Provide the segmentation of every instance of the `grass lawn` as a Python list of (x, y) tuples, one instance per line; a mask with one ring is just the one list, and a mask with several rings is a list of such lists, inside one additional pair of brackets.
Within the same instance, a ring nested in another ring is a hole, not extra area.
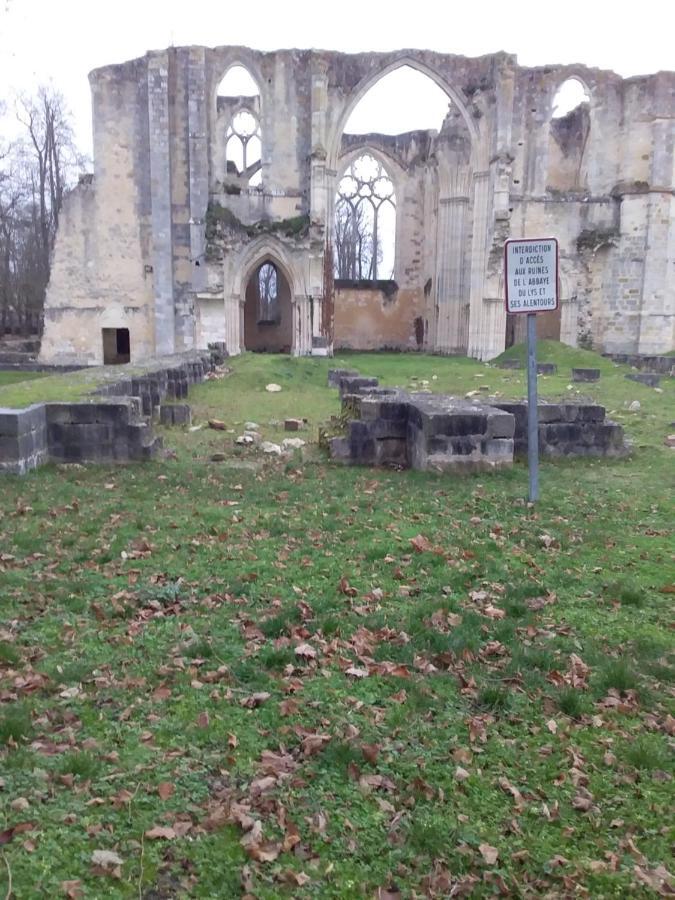
[[(338, 410), (337, 393), (325, 387), (328, 367), (347, 364), (390, 385), (428, 381), (432, 389), (466, 394), (484, 384), (505, 397), (523, 396), (526, 372), (496, 369), (470, 360), (410, 355), (345, 355), (333, 361), (250, 355), (231, 361), (232, 374), (191, 390), (194, 421), (220, 418), (230, 430), (165, 431), (168, 459), (126, 467), (49, 466), (23, 477), (3, 477), (0, 504), (0, 897), (394, 898), (464, 896), (649, 897), (666, 890), (672, 835), (673, 640), (675, 452), (663, 444), (675, 418), (675, 383), (663, 378), (661, 393), (623, 378), (628, 369), (583, 352), (544, 344), (539, 359), (559, 362), (559, 376), (539, 378), (540, 395), (596, 398), (624, 425), (636, 448), (630, 460), (542, 463), (540, 505), (528, 508), (526, 468), (468, 478), (333, 466), (311, 445), (290, 460), (269, 459), (232, 443), (246, 420), (256, 420), (265, 438), (279, 439), (284, 416), (308, 417), (307, 440), (315, 443), (318, 423)], [(601, 367), (600, 383), (568, 387), (572, 364)], [(270, 380), (283, 386), (280, 394), (263, 390)]]
[(44, 373), (26, 371), (0, 370), (0, 406), (4, 405), (2, 399), (2, 389), (11, 386), (35, 380), (44, 377)]

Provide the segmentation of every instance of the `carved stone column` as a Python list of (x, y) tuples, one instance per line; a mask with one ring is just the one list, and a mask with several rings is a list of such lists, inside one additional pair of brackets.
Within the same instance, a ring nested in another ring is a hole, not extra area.
[(293, 337), (292, 356), (306, 356), (311, 354), (312, 346), (312, 333), (310, 313), (310, 303), (309, 298), (305, 295), (296, 295), (293, 305)]
[(484, 354), (490, 327), (490, 316), (484, 301), (484, 290), (487, 254), (489, 199), (489, 189), (490, 183), (489, 170), (474, 173), (474, 198), (471, 264), (470, 303), (468, 355), (480, 359), (486, 358)]
[(571, 346), (577, 346), (578, 341), (577, 326), (578, 303), (576, 294), (569, 296), (560, 296), (561, 313), (560, 326), (560, 341)]
[(436, 280), (436, 321), (435, 350), (444, 353), (463, 353), (466, 348), (466, 337), (463, 332), (465, 293), (465, 275), (464, 268), (467, 212), (469, 200), (468, 196), (443, 197), (439, 203), (438, 224)]
[(150, 184), (154, 310), (155, 353), (159, 355), (173, 353), (175, 349), (175, 335), (172, 240), (171, 197), (171, 158), (169, 128), (169, 60), (167, 51), (149, 56), (147, 75), (148, 83), (148, 105), (150, 148)]
[(239, 296), (233, 294), (224, 296), (224, 313), (225, 335), (224, 339), (230, 355), (238, 355), (245, 349), (244, 344), (244, 327), (243, 323), (244, 311), (243, 304)]
[[(313, 300), (307, 299), (305, 314), (308, 318), (309, 344), (305, 352), (311, 354), (315, 343), (322, 346), (323, 277), (326, 234), (330, 233), (328, 222), (332, 212), (333, 176), (326, 166), (327, 154), (326, 116), (328, 105), (328, 68), (325, 60), (314, 55), (312, 59), (311, 78), (311, 134), (312, 148), (310, 158), (310, 231), (313, 247), (309, 260), (309, 273), (308, 290)], [(328, 350), (332, 356), (332, 347)]]

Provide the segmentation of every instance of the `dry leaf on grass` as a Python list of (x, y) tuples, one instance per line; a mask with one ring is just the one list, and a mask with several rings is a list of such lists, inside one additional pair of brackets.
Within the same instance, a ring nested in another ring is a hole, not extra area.
[(270, 693), (262, 691), (264, 692), (257, 692), (244, 698), (240, 701), (240, 705), (247, 708), (255, 708), (259, 706), (270, 698)]
[(157, 792), (161, 800), (165, 800), (169, 799), (173, 794), (175, 790), (175, 785), (171, 782), (162, 782), (158, 785)]
[(479, 850), (486, 864), (490, 865), (494, 865), (498, 859), (499, 853), (497, 848), (482, 842), (479, 846)]
[(160, 826), (155, 826), (145, 832), (145, 837), (150, 840), (171, 840), (176, 837), (176, 833), (174, 829), (170, 827)]

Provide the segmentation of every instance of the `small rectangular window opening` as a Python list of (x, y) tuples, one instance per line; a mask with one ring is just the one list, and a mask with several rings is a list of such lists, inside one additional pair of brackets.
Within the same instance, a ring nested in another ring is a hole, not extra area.
[(102, 328), (103, 350), (103, 361), (105, 365), (113, 365), (130, 363), (130, 336), (128, 328)]

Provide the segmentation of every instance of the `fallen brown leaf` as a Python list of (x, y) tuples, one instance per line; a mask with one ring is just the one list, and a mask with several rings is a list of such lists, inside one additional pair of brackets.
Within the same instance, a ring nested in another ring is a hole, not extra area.
[(175, 790), (175, 785), (171, 782), (162, 782), (158, 785), (157, 792), (161, 800), (165, 800), (169, 799), (173, 794)]
[(256, 708), (269, 699), (271, 695), (267, 692), (257, 692), (241, 700), (240, 703), (243, 707), (250, 708)]
[(482, 842), (479, 846), (479, 850), (485, 862), (489, 865), (494, 865), (498, 859), (499, 853), (497, 848)]
[(170, 827), (160, 826), (155, 826), (145, 832), (145, 837), (150, 840), (171, 840), (176, 838), (176, 833), (174, 829)]

